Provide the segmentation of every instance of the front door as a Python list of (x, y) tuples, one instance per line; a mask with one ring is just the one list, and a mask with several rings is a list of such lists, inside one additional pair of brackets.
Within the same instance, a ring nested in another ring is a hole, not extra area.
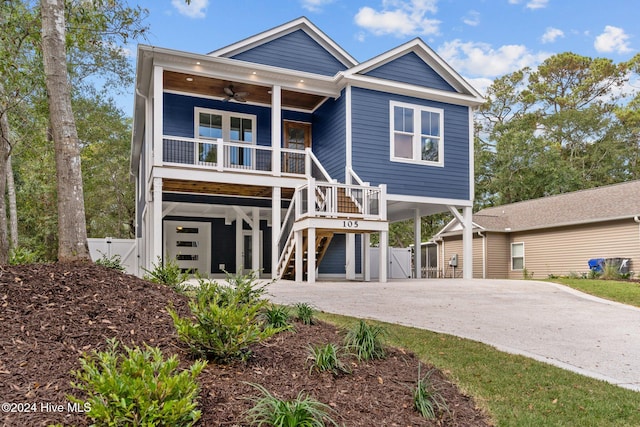
[[(253, 240), (252, 231), (248, 230), (244, 230), (242, 238), (242, 273), (250, 273), (253, 269)], [(262, 259), (262, 231), (260, 231), (259, 236), (259, 257), (258, 270), (262, 270), (263, 266)]]
[(165, 260), (175, 260), (182, 271), (187, 272), (192, 274), (199, 273), (205, 276), (209, 275), (210, 255), (210, 224), (203, 222), (173, 221), (164, 221), (165, 251)]
[(283, 126), (284, 130), (283, 142), (284, 154), (284, 158), (283, 171), (289, 173), (304, 174), (305, 170), (305, 157), (304, 152), (305, 148), (311, 147), (311, 123), (285, 121)]

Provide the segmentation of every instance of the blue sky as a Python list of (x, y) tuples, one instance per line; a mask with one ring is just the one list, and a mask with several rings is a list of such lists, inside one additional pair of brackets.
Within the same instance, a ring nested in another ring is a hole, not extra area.
[(535, 66), (551, 55), (567, 51), (590, 57), (608, 57), (615, 62), (626, 61), (640, 51), (640, 2), (635, 0), (306, 0), (192, 0), (188, 7), (183, 0), (140, 0), (136, 3), (149, 10), (150, 33), (145, 44), (199, 53), (207, 53), (304, 15), (360, 62), (364, 61), (418, 36), (423, 40), (463, 76), (482, 92), (493, 79), (526, 66)]

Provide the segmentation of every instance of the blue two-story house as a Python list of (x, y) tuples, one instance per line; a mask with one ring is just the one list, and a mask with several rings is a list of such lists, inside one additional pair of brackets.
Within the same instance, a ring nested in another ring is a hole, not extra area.
[[(379, 250), (378, 280), (387, 281), (388, 223), (448, 211), (466, 225), (464, 259), (471, 260), (471, 211), (473, 199), (473, 109), (484, 102), (480, 94), (418, 38), (360, 64), (311, 22), (303, 17), (205, 55), (141, 45), (138, 49), (131, 170), (136, 179), (137, 247), (140, 268), (151, 269), (158, 259), (175, 259), (183, 270), (212, 276), (245, 270), (260, 271), (266, 276), (313, 282), (318, 276), (371, 279), (370, 235), (377, 234)], [(416, 221), (416, 248), (420, 243), (420, 221)], [(464, 277), (471, 277), (471, 262), (465, 262)], [(413, 266), (421, 272), (419, 256)]]

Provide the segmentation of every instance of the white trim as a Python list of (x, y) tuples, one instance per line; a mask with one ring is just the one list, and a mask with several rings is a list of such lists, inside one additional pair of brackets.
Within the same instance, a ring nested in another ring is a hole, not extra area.
[[(445, 144), (444, 123), (444, 109), (436, 108), (415, 104), (393, 101), (389, 101), (389, 116), (390, 160), (392, 162), (409, 163), (432, 166), (444, 167), (444, 148)], [(395, 136), (397, 132), (395, 129), (395, 107), (413, 110), (413, 133), (404, 132), (407, 136), (411, 136), (412, 142), (412, 158), (395, 157)], [(422, 112), (434, 113), (439, 115), (439, 135), (433, 137), (438, 139), (438, 161), (429, 161), (421, 159), (422, 155)]]
[(468, 108), (469, 124), (469, 199), (473, 201), (475, 198), (475, 149), (474, 126), (474, 112), (472, 108)]
[(454, 205), (460, 207), (468, 206), (472, 206), (473, 202), (470, 200), (454, 199), (450, 199), (430, 197), (415, 196), (395, 194), (387, 193), (387, 198), (386, 198), (388, 202), (400, 202), (419, 203), (426, 204), (449, 205)]
[[(251, 145), (257, 145), (257, 135), (256, 131), (257, 123), (257, 116), (252, 114), (242, 113), (226, 110), (219, 110), (196, 106), (194, 109), (194, 134), (196, 139), (217, 140), (218, 138), (199, 135), (199, 114), (204, 113), (214, 115), (218, 115), (222, 117), (222, 139), (229, 142), (246, 144)], [(252, 136), (251, 141), (232, 140), (230, 136), (231, 128), (230, 118), (235, 118), (250, 119), (252, 122)]]
[(353, 148), (352, 145), (352, 96), (351, 85), (347, 85), (345, 88), (345, 140), (346, 138), (345, 144), (346, 156), (345, 161), (346, 165), (345, 172), (345, 184), (351, 184), (351, 175), (347, 171), (352, 168), (352, 160), (353, 162), (352, 153)]
[[(517, 242), (511, 242), (510, 245), (510, 271), (523, 271), (525, 268), (525, 243), (524, 241), (521, 241)], [(522, 260), (523, 268), (521, 269), (514, 269), (513, 266), (513, 262), (514, 258), (513, 253), (513, 246), (516, 245), (522, 245)]]
[(317, 42), (337, 59), (347, 67), (356, 65), (357, 61), (329, 37), (305, 17), (301, 17), (294, 20), (227, 46), (211, 52), (207, 55), (215, 57), (232, 56), (248, 50), (296, 31), (300, 29)]
[(358, 87), (408, 96), (411, 97), (454, 104), (456, 105), (477, 106), (481, 105), (485, 101), (481, 98), (478, 98), (455, 92), (436, 89), (405, 83), (367, 76), (355, 75), (344, 77), (345, 84), (349, 83), (356, 87)]

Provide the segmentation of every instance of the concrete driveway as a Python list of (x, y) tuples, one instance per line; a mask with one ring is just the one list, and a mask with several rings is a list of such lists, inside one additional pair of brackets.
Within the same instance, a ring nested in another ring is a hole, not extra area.
[(506, 352), (523, 355), (640, 392), (640, 309), (590, 296), (567, 287), (538, 281), (503, 280), (430, 279), (393, 281), (388, 283), (338, 282), (320, 282), (313, 284), (279, 281), (268, 287), (271, 298), (275, 303), (290, 304), (306, 301), (323, 311), (411, 326), (454, 335), (486, 343)]

